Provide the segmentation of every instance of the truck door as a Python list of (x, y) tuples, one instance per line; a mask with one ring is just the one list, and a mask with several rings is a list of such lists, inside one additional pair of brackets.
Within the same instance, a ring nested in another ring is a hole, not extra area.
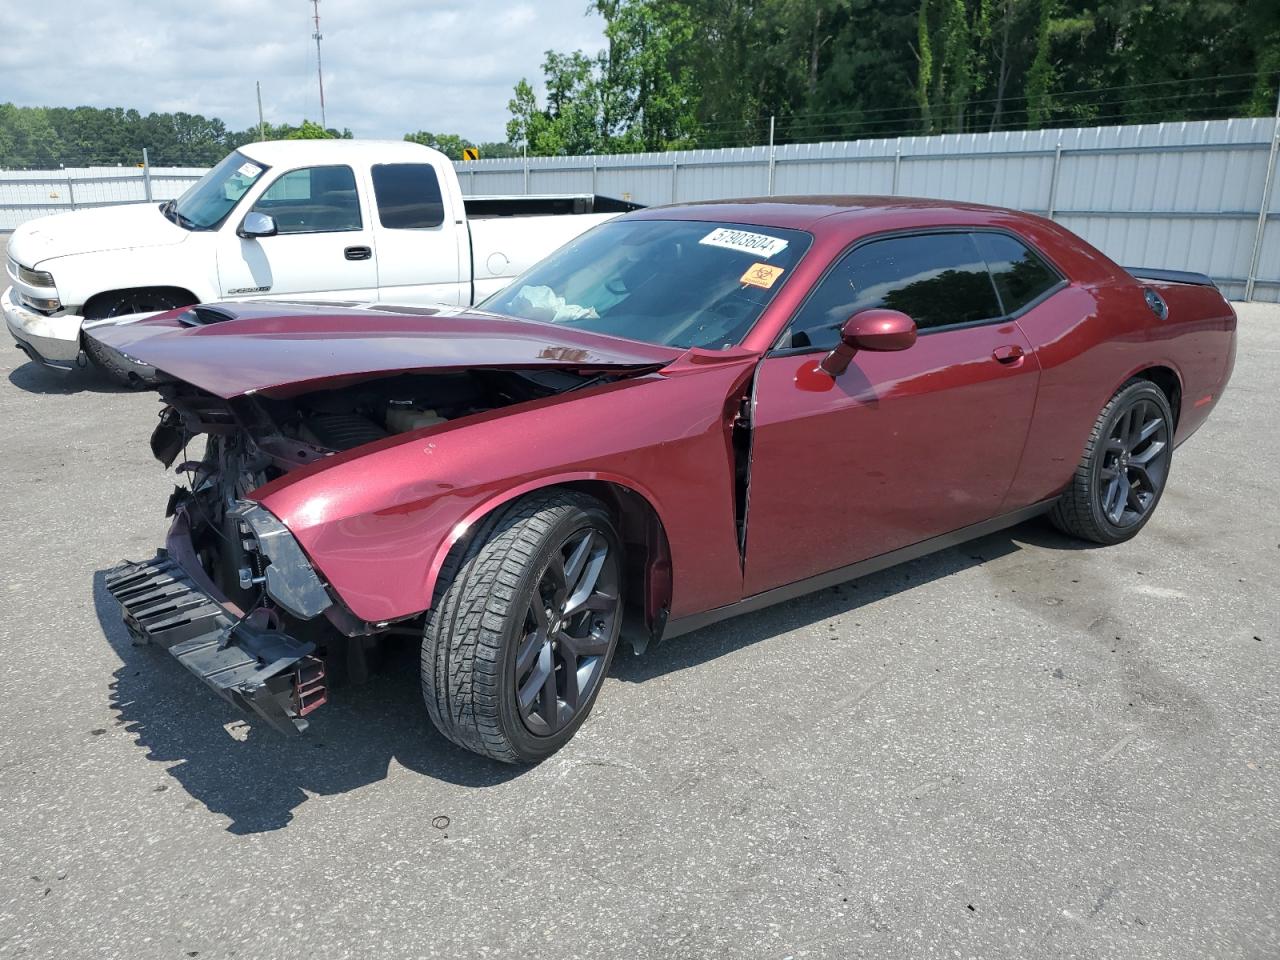
[(352, 167), (345, 165), (326, 165), (298, 168), (281, 174), (259, 197), (248, 212), (266, 214), (274, 220), (276, 231), (272, 236), (244, 237), (239, 234), (245, 218), (233, 219), (219, 234), (217, 262), (221, 296), (281, 298), (303, 295), (359, 300), (375, 299), (377, 292), (377, 271), (374, 255), (374, 232), (364, 212)]
[(372, 165), (373, 203), (378, 225), (377, 245), (378, 299), (386, 303), (468, 305), (471, 301), (471, 259), (464, 211), (455, 197), (444, 195), (435, 169), (430, 163), (389, 163)]

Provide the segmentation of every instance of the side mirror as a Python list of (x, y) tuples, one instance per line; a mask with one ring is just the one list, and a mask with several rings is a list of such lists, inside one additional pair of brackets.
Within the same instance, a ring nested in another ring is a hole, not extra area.
[(250, 211), (245, 217), (236, 233), (240, 238), (251, 239), (273, 236), (278, 232), (277, 224), (272, 216), (258, 212)]
[(917, 328), (913, 319), (900, 311), (874, 308), (859, 311), (845, 321), (841, 329), (841, 344), (820, 361), (819, 368), (830, 376), (835, 377), (843, 373), (858, 350), (879, 351), (895, 351), (907, 349), (916, 342)]

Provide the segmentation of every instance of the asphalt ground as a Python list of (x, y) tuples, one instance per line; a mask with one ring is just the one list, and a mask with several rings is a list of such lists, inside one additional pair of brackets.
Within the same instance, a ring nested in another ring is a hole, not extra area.
[(242, 718), (159, 649), (132, 647), (103, 588), (103, 572), (122, 558), (148, 557), (164, 535), (163, 506), (171, 484), (146, 448), (158, 401), (86, 377), (66, 378), (28, 364), (16, 350), (0, 352), (0, 547), (0, 956), (49, 958), (520, 957), (944, 958), (1273, 957), (1280, 955), (1280, 512), (1280, 308), (1243, 306), (1236, 377), (1209, 423), (1175, 455), (1172, 482), (1154, 520), (1133, 543), (1086, 549), (1037, 522), (677, 640), (642, 658), (621, 654), (591, 719), (567, 749), (533, 770), (500, 766), (455, 748), (432, 730), (419, 696), (415, 652), (407, 647), (367, 686), (339, 690), (305, 737), (288, 740)]

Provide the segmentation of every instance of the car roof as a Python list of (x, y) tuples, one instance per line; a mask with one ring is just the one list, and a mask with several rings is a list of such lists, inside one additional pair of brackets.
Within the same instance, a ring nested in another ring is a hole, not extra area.
[(854, 226), (878, 231), (919, 226), (923, 220), (944, 224), (988, 224), (1040, 220), (1033, 215), (1010, 209), (966, 202), (925, 198), (851, 195), (765, 197), (691, 202), (649, 208), (629, 214), (627, 218), (699, 220), (740, 223), (816, 231), (832, 228), (845, 231)]
[(338, 163), (407, 162), (425, 163), (445, 159), (438, 151), (417, 143), (399, 140), (328, 139), (302, 139), (294, 140), (259, 141), (242, 146), (238, 150), (251, 159), (268, 166), (292, 166), (322, 162)]

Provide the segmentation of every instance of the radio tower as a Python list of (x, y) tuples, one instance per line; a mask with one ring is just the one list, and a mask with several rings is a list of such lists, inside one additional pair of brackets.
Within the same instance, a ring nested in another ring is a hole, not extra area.
[(316, 43), (317, 57), (317, 70), (321, 114), (322, 118), (321, 127), (327, 129), (323, 83), (321, 48), (322, 35), (319, 28), (320, 20), (318, 9), (319, 0), (312, 0), (315, 29), (312, 36)]

